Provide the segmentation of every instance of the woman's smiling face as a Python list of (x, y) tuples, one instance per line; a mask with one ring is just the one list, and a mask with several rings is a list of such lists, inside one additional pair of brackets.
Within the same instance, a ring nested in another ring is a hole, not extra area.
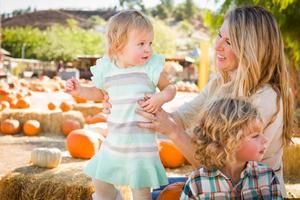
[(238, 60), (231, 46), (229, 35), (229, 31), (228, 22), (225, 20), (222, 25), (218, 34), (218, 36), (216, 40), (215, 48), (216, 54), (216, 64), (219, 71), (227, 72), (229, 73), (235, 71), (238, 65)]

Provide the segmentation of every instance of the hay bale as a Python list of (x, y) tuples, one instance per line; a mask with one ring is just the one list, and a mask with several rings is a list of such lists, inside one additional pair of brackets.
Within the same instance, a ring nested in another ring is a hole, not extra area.
[(24, 167), (18, 168), (12, 172), (4, 176), (0, 181), (0, 199), (3, 200), (68, 200), (92, 200), (91, 196), (94, 191), (94, 189), (90, 178), (83, 174), (82, 169), (84, 161), (78, 163), (69, 163), (62, 165), (58, 168), (49, 170), (42, 168), (31, 166)]
[(290, 181), (299, 180), (300, 178), (300, 169), (299, 171), (300, 163), (300, 139), (298, 138), (293, 138), (293, 140), (294, 144), (290, 145), (291, 146), (285, 148), (284, 151), (283, 161), (284, 165), (284, 176), (285, 180), (289, 182)]
[(74, 110), (79, 111), (83, 114), (84, 117), (91, 115), (95, 115), (101, 112), (102, 112), (103, 108), (102, 104), (98, 103), (85, 103), (81, 104), (75, 104), (73, 107)]
[[(83, 168), (87, 162), (81, 160), (68, 157), (63, 157), (62, 163), (58, 168), (50, 169), (41, 168), (33, 166), (27, 166), (18, 168), (2, 177), (0, 181), (0, 199), (3, 200), (92, 200), (92, 195), (94, 191), (92, 180), (83, 173)], [(117, 188), (119, 189), (124, 200), (128, 200), (131, 199), (131, 190), (126, 186), (118, 186)]]
[(21, 123), (21, 124), (25, 123), (25, 121), (33, 119), (39, 121), (41, 125), (41, 134), (47, 133), (54, 134), (62, 134), (62, 129), (61, 129), (63, 121), (63, 120), (68, 119), (73, 119), (79, 121), (82, 127), (83, 127), (84, 123), (84, 118), (81, 112), (77, 111), (62, 112), (57, 110), (51, 111), (43, 111), (35, 109), (9, 109), (3, 111), (1, 117), (1, 121), (8, 118), (18, 119)]

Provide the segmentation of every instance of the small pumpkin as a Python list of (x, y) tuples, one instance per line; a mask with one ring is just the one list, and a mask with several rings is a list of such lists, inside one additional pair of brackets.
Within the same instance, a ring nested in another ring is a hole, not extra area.
[(9, 108), (10, 108), (10, 105), (8, 101), (3, 101), (0, 103), (2, 107), (2, 110)]
[(62, 152), (57, 148), (35, 148), (31, 153), (31, 161), (33, 164), (34, 165), (41, 167), (49, 168), (53, 168), (57, 167), (60, 163), (62, 158)]
[(14, 119), (6, 119), (1, 122), (1, 126), (0, 128), (2, 133), (8, 135), (14, 135), (19, 133), (20, 129), (20, 122), (18, 120)]
[(57, 106), (56, 105), (55, 103), (51, 102), (49, 102), (48, 105), (47, 105), (49, 110), (55, 110)]
[(29, 120), (25, 122), (23, 126), (23, 131), (25, 135), (30, 136), (34, 136), (39, 134), (40, 130), (40, 122), (36, 120)]
[(86, 103), (87, 101), (87, 99), (77, 96), (72, 96), (75, 102), (78, 103)]
[(163, 190), (158, 197), (158, 199), (156, 200), (179, 200), (183, 189), (185, 184), (184, 182), (177, 182), (172, 184), (171, 184), (164, 188)]
[(68, 135), (71, 131), (78, 129), (81, 129), (82, 128), (80, 122), (76, 120), (71, 119), (67, 119), (63, 121), (62, 126), (62, 130), (64, 134), (64, 135)]
[(159, 141), (159, 152), (160, 158), (164, 167), (171, 168), (175, 168), (180, 167), (184, 164), (185, 160), (185, 158), (182, 154), (177, 148), (171, 141), (164, 140), (160, 140), (162, 141)]
[(92, 124), (106, 122), (107, 120), (107, 119), (104, 115), (100, 114), (98, 114), (93, 116), (89, 115), (86, 117), (85, 118), (85, 122), (88, 124)]
[(94, 156), (100, 147), (101, 143), (104, 141), (104, 137), (101, 135), (97, 133), (90, 131), (82, 129), (78, 129), (73, 131), (68, 135), (66, 143), (68, 151), (72, 157), (84, 159), (89, 159), (93, 156)]
[(19, 98), (16, 104), (16, 107), (20, 109), (25, 109), (30, 107), (30, 103), (29, 99), (24, 98), (20, 98), (20, 100)]
[(64, 101), (60, 104), (60, 109), (64, 112), (66, 112), (72, 109), (72, 105)]

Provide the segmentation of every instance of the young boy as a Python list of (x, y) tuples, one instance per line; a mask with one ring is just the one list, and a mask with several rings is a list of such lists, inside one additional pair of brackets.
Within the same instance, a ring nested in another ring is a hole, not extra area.
[(248, 102), (241, 99), (221, 98), (212, 101), (201, 111), (198, 124), (194, 130), (193, 142), (197, 145), (197, 149), (195, 153), (195, 158), (199, 160), (204, 166), (192, 173), (185, 185), (180, 200), (195, 199), (212, 199), (216, 200), (220, 199), (245, 199), (249, 200), (258, 199), (283, 199), (279, 187), (279, 182), (273, 171), (265, 165), (257, 162), (263, 157), (265, 146), (267, 141), (263, 134), (262, 123), (255, 108)]

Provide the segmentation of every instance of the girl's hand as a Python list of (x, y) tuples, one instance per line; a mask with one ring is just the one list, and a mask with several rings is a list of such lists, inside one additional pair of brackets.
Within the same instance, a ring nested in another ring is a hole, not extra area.
[(66, 92), (73, 96), (79, 96), (80, 85), (78, 80), (73, 77), (72, 78), (66, 81), (66, 87), (65, 92)]
[(154, 113), (158, 112), (159, 109), (161, 109), (161, 107), (165, 101), (164, 102), (164, 98), (162, 94), (163, 93), (156, 93), (154, 94), (145, 94), (144, 99), (144, 100), (139, 103), (143, 110), (149, 113)]
[(103, 104), (103, 108), (102, 112), (105, 114), (110, 114), (110, 110), (112, 107), (112, 106), (109, 102), (109, 97), (107, 93), (104, 93), (104, 99), (102, 103)]
[(168, 113), (162, 109), (159, 109), (155, 114), (149, 113), (141, 109), (136, 109), (136, 113), (150, 120), (150, 122), (143, 122), (139, 123), (140, 128), (145, 128), (150, 129), (156, 132), (158, 132), (167, 136), (171, 138), (173, 138), (184, 131), (181, 127), (177, 125), (177, 124), (170, 113)]

